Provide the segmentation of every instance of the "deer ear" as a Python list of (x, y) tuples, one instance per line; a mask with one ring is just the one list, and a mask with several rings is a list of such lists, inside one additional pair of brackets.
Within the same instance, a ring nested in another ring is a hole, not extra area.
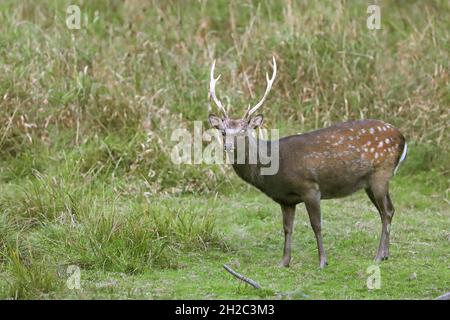
[(255, 129), (261, 126), (263, 122), (263, 117), (262, 115), (258, 115), (254, 117), (253, 117), (250, 119), (248, 124), (251, 129)]
[(209, 117), (209, 121), (212, 127), (217, 128), (215, 129), (220, 129), (222, 128), (222, 124), (223, 120), (219, 117), (213, 114), (210, 114)]

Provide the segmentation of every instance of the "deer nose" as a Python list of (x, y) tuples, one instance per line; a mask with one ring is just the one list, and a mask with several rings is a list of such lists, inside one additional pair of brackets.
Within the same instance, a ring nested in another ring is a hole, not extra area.
[(234, 149), (233, 144), (229, 143), (225, 143), (224, 146), (224, 151), (232, 151)]

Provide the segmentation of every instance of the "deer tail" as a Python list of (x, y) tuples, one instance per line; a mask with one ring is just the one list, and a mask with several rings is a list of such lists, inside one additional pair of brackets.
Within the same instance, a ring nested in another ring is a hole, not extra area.
[(400, 157), (394, 170), (394, 175), (395, 175), (402, 161), (403, 162), (405, 160), (407, 153), (408, 146), (407, 148), (407, 143), (405, 142), (404, 144), (402, 153)]

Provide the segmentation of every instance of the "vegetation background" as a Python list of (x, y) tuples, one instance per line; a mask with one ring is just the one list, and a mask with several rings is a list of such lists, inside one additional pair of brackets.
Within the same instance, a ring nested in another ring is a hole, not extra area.
[[(23, 1), (5, 0), (0, 3), (0, 297), (5, 299), (106, 298), (235, 298), (318, 299), (433, 298), (450, 290), (449, 129), (450, 83), (450, 5), (448, 1), (140, 1)], [(274, 54), (280, 71), (264, 111), (266, 128), (280, 128), (283, 134), (303, 132), (348, 119), (378, 118), (397, 126), (408, 139), (409, 156), (391, 185), (396, 211), (392, 228), (391, 260), (381, 263), (381, 289), (368, 291), (366, 269), (372, 264), (382, 228), (377, 213), (364, 194), (324, 202), (324, 240), (331, 265), (319, 272), (314, 237), (303, 208), (298, 208), (293, 246), (293, 263), (289, 269), (277, 268), (283, 241), (281, 215), (276, 204), (239, 180), (226, 165), (174, 165), (170, 159), (172, 129), (183, 127), (192, 130), (194, 120), (202, 120), (207, 127), (209, 66), (217, 58), (217, 72), (223, 73), (217, 92), (233, 114), (240, 116), (248, 104), (258, 100), (265, 89), (264, 75)], [(237, 281), (222, 269), (224, 262), (260, 283), (264, 290), (256, 290)], [(66, 25), (66, 9), (71, 3), (80, 6), (82, 17), (81, 30), (69, 30)], [(376, 2), (381, 6), (381, 31), (366, 28), (367, 6)], [(75, 279), (69, 265), (80, 268), (81, 289), (71, 289)]]

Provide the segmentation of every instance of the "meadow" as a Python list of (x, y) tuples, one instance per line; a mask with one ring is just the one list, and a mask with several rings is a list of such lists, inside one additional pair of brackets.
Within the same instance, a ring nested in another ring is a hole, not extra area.
[[(5, 0), (0, 2), (0, 231), (0, 299), (260, 299), (431, 299), (450, 291), (449, 109), (450, 105), (450, 5), (448, 1), (378, 1), (381, 9), (381, 30), (367, 29), (367, 3), (362, 1), (119, 1), (21, 1)], [(216, 90), (232, 116), (241, 116), (249, 103), (256, 103), (265, 90), (265, 77), (272, 55), (278, 60), (278, 75), (268, 100), (261, 110), (265, 117), (265, 128), (278, 128), (283, 135), (305, 132), (349, 119), (378, 118), (398, 127), (408, 140), (409, 154), (391, 185), (391, 193), (396, 210), (391, 231), (391, 259), (380, 263), (381, 288), (369, 290), (367, 268), (373, 265), (381, 230), (379, 215), (363, 191), (345, 199), (323, 201), (323, 235), (330, 265), (319, 271), (314, 235), (302, 205), (298, 205), (293, 240), (291, 268), (278, 268), (284, 240), (279, 206), (237, 178), (229, 165), (176, 165), (170, 159), (172, 131), (178, 128), (193, 129), (193, 121), (202, 121), (206, 128), (208, 113), (218, 111), (207, 102), (210, 63), (217, 58), (216, 73), (223, 74)], [(82, 12), (80, 30), (66, 27), (67, 6), (77, 4)], [(258, 282), (263, 289), (257, 290), (235, 279), (222, 268), (223, 263)]]

